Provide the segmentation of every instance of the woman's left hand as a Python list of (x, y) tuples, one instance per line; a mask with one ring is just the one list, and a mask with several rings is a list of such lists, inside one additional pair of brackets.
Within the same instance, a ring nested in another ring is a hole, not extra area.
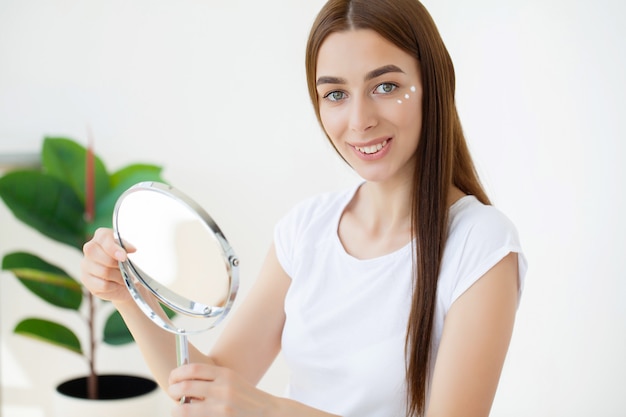
[(177, 368), (170, 373), (168, 395), (178, 403), (183, 396), (191, 402), (176, 405), (172, 412), (173, 417), (211, 416), (211, 417), (272, 415), (277, 405), (277, 398), (258, 389), (230, 369), (208, 364), (191, 363)]

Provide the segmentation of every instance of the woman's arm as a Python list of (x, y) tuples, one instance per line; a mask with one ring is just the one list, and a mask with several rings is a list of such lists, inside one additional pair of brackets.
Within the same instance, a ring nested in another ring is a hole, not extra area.
[(280, 350), (282, 333), (285, 320), (284, 302), (291, 280), (281, 267), (276, 256), (273, 244), (267, 255), (257, 280), (242, 303), (234, 310), (217, 342), (211, 350), (210, 356), (217, 365), (228, 368), (236, 372), (253, 385), (257, 384), (274, 360)]
[[(272, 246), (259, 277), (246, 300), (231, 313), (233, 317), (227, 320), (223, 333), (210, 356), (189, 345), (190, 363), (216, 364), (230, 368), (239, 373), (255, 385), (272, 362), (280, 348), (280, 340), (284, 318), (283, 303), (290, 279), (280, 266)], [(132, 298), (122, 279), (118, 263), (126, 259), (126, 252), (115, 242), (112, 229), (97, 229), (93, 239), (83, 247), (84, 256), (81, 266), (82, 270), (81, 279), (90, 292), (100, 298), (111, 301), (123, 317), (155, 379), (161, 387), (167, 389), (170, 372), (177, 367), (175, 336), (156, 325), (141, 311)]]
[(512, 333), (518, 300), (518, 265), (517, 254), (509, 253), (454, 302), (445, 319), (443, 331), (433, 375), (427, 412), (427, 417), (485, 417), (489, 414)]

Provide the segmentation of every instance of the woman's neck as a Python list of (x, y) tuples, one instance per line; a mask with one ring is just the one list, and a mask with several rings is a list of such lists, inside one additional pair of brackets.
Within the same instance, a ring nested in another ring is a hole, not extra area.
[(369, 182), (364, 183), (357, 192), (353, 200), (354, 204), (354, 212), (368, 229), (377, 230), (381, 233), (393, 233), (393, 231), (404, 231), (410, 226), (411, 210), (411, 184), (409, 180), (404, 183), (388, 184), (384, 184)]

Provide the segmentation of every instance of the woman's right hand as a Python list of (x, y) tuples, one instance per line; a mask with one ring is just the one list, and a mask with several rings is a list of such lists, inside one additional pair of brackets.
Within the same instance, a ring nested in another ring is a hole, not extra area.
[[(100, 228), (95, 231), (94, 237), (83, 246), (84, 257), (81, 263), (81, 281), (92, 294), (102, 299), (115, 302), (122, 302), (131, 300), (130, 294), (123, 281), (119, 267), (118, 262), (126, 260), (127, 253), (115, 240), (112, 229), (104, 228)], [(134, 251), (130, 247), (129, 252)]]

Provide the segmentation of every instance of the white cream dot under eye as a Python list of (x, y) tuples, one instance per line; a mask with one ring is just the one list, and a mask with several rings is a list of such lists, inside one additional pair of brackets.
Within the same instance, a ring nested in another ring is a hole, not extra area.
[[(409, 88), (411, 92), (416, 92), (416, 87), (414, 86), (412, 86)], [(409, 100), (410, 98), (410, 94), (406, 93), (404, 96), (404, 99)], [(399, 99), (397, 101), (398, 104), (403, 104), (403, 101)]]

